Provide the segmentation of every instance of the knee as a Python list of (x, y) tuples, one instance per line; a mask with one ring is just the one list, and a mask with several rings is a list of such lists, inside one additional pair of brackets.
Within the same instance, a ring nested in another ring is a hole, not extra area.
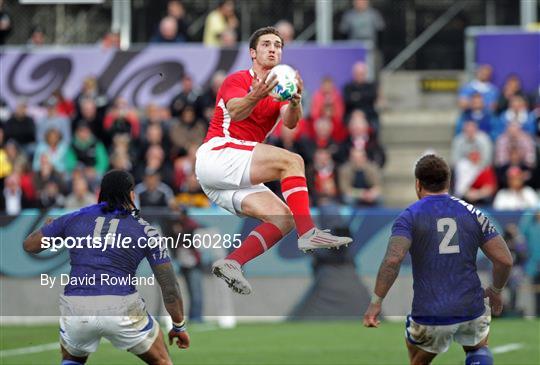
[(284, 163), (286, 167), (286, 169), (291, 170), (293, 170), (298, 171), (296, 170), (304, 171), (304, 162), (303, 157), (296, 153), (289, 152), (286, 156)]
[(158, 362), (155, 363), (158, 365), (173, 365), (173, 362), (167, 357), (166, 359), (165, 357), (160, 359), (159, 358)]

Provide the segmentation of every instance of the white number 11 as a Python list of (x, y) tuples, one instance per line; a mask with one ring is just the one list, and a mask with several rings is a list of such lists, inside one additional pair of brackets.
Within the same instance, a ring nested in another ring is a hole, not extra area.
[[(446, 232), (442, 240), (439, 245), (439, 254), (452, 254), (459, 253), (460, 249), (459, 245), (450, 245), (450, 243), (457, 231), (457, 225), (455, 220), (451, 218), (442, 218), (437, 221), (437, 228), (438, 232)], [(448, 230), (445, 229), (448, 228)]]

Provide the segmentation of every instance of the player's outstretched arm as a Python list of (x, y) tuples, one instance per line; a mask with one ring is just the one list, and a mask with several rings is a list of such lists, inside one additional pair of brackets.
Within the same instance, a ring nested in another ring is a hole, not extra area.
[(155, 276), (160, 286), (166, 310), (171, 316), (173, 323), (173, 327), (169, 332), (169, 344), (172, 345), (174, 339), (176, 339), (176, 343), (179, 348), (189, 348), (190, 339), (186, 329), (183, 310), (183, 303), (180, 290), (172, 264), (168, 261), (167, 263), (156, 265), (152, 267)]
[(389, 241), (386, 253), (378, 272), (374, 293), (369, 306), (364, 315), (364, 326), (369, 327), (377, 327), (380, 323), (377, 318), (381, 311), (382, 301), (394, 283), (399, 273), (401, 264), (407, 253), (411, 245), (411, 242), (408, 238), (400, 236), (392, 236)]
[(248, 94), (243, 97), (233, 98), (227, 102), (226, 107), (232, 120), (237, 121), (245, 119), (250, 115), (258, 102), (270, 94), (270, 93), (278, 83), (276, 75), (273, 75), (265, 82), (259, 79), (256, 74), (253, 80), (251, 90)]
[(300, 76), (298, 72), (296, 73), (297, 87), (298, 91), (293, 96), (293, 97), (288, 104), (282, 107), (281, 112), (281, 116), (284, 124), (287, 128), (291, 129), (295, 128), (298, 122), (303, 116), (303, 111), (301, 101), (302, 94), (303, 88), (303, 81)]
[(499, 315), (502, 311), (503, 306), (501, 293), (509, 278), (513, 263), (513, 259), (505, 241), (499, 234), (485, 243), (480, 247), (484, 253), (493, 264), (492, 279), (492, 285), (485, 290), (485, 296), (489, 298), (491, 308), (494, 315)]
[[(44, 237), (40, 227), (33, 232), (24, 240), (23, 244), (23, 248), (26, 252), (33, 253), (38, 253), (43, 251), (48, 247), (43, 247), (42, 242), (42, 238)], [(44, 226), (50, 224), (53, 220), (52, 218), (48, 217), (45, 222)]]

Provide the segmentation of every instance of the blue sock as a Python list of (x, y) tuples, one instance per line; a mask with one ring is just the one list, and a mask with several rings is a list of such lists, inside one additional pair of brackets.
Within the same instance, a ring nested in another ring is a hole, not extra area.
[(62, 360), (61, 365), (85, 365), (82, 363), (71, 360)]
[(493, 356), (487, 345), (476, 350), (467, 352), (466, 356), (465, 365), (493, 365)]

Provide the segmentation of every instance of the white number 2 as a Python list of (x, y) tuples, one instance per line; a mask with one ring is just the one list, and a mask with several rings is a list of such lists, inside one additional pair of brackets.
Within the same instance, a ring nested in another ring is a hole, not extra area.
[(442, 218), (437, 221), (437, 228), (438, 232), (446, 232), (442, 240), (439, 245), (439, 254), (452, 254), (459, 253), (460, 249), (459, 245), (450, 245), (450, 243), (457, 231), (457, 225), (455, 220), (451, 218)]

